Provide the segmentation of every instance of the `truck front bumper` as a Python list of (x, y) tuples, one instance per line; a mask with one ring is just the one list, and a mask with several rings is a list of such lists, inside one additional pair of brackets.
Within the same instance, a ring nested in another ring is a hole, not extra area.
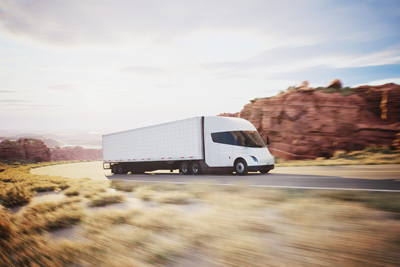
[(270, 164), (272, 165), (266, 165), (252, 166), (248, 166), (248, 171), (253, 172), (260, 171), (260, 172), (264, 171), (268, 171), (274, 169), (274, 164)]

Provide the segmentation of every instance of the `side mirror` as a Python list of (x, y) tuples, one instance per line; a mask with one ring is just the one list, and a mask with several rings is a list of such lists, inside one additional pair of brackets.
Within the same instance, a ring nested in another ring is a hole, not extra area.
[(267, 137), (266, 145), (269, 145), (270, 143), (268, 136)]

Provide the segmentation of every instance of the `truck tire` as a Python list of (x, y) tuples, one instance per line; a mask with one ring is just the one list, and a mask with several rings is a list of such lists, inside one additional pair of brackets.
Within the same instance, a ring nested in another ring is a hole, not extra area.
[(121, 174), (127, 174), (128, 171), (126, 169), (124, 165), (125, 164), (120, 163), (119, 165), (118, 163), (118, 173)]
[(237, 175), (246, 175), (248, 173), (248, 169), (246, 161), (242, 159), (238, 159), (235, 163), (234, 168)]
[(191, 170), (192, 174), (197, 175), (201, 174), (201, 167), (199, 162), (195, 161), (191, 163)]
[(180, 167), (180, 171), (183, 175), (187, 175), (191, 174), (191, 172), (190, 163), (186, 161), (185, 161), (181, 163)]
[(112, 173), (114, 174), (118, 174), (119, 173), (118, 170), (118, 164), (113, 164), (112, 167)]

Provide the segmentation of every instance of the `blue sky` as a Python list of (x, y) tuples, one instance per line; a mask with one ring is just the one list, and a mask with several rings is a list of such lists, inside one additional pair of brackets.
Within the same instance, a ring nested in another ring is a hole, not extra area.
[(273, 95), (307, 79), (312, 87), (325, 86), (338, 77), (345, 86), (394, 82), (400, 84), (400, 1), (344, 1), (310, 0), (301, 1), (233, 0), (208, 1), (174, 0), (127, 1), (123, 0), (72, 1), (52, 0), (0, 0), (0, 131), (74, 131), (106, 133), (191, 117), (239, 111), (250, 99)]

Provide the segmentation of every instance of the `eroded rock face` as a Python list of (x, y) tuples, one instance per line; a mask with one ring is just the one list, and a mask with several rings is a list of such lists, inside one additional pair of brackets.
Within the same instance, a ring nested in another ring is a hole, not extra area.
[(0, 143), (0, 158), (5, 159), (27, 159), (37, 161), (35, 162), (50, 161), (51, 159), (51, 153), (49, 148), (45, 145), (43, 141), (37, 139), (27, 138), (21, 138), (16, 141), (5, 140)]
[(222, 113), (216, 116), (229, 117), (238, 117), (239, 116), (239, 112), (235, 113)]
[(95, 160), (102, 159), (103, 155), (102, 154), (102, 149), (86, 149), (82, 147), (78, 146), (74, 147), (65, 147), (63, 148), (57, 147), (54, 149), (52, 149), (51, 159), (54, 161), (59, 161), (80, 160)]
[(271, 143), (269, 147), (272, 153), (276, 156), (287, 159), (313, 159), (319, 157), (331, 157), (336, 150), (344, 150), (348, 151), (361, 150), (370, 145), (383, 145), (392, 146), (400, 127), (400, 86), (392, 83), (379, 86), (361, 86), (353, 89), (352, 95), (344, 96), (340, 92), (328, 93), (323, 91), (309, 90), (305, 92), (300, 90), (287, 92), (270, 99), (260, 99), (246, 105), (240, 113), (240, 117), (247, 119), (254, 124), (265, 141), (268, 135)]
[(326, 87), (329, 88), (333, 88), (338, 89), (342, 88), (342, 84), (340, 80), (339, 79), (335, 79)]

